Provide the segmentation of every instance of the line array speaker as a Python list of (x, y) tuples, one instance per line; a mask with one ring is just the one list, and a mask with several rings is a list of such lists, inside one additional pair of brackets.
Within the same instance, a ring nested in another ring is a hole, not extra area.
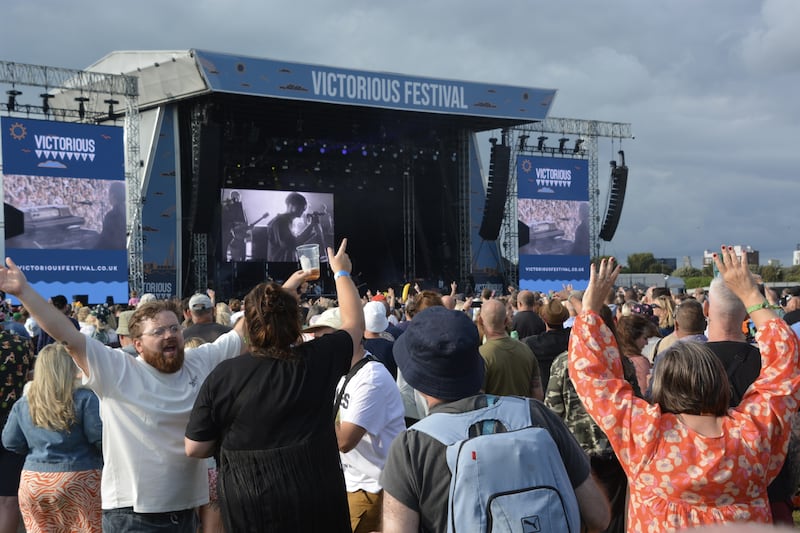
[(624, 155), (622, 166), (616, 166), (616, 162), (612, 161), (612, 167), (611, 176), (612, 180), (609, 198), (609, 202), (603, 224), (598, 237), (606, 241), (611, 241), (615, 233), (619, 223), (622, 211), (626, 189), (628, 176), (628, 168), (624, 163)]
[(483, 216), (478, 235), (485, 241), (497, 241), (502, 223), (505, 207), (509, 177), (509, 170), (511, 155), (511, 148), (503, 144), (496, 144), (491, 148), (489, 175)]

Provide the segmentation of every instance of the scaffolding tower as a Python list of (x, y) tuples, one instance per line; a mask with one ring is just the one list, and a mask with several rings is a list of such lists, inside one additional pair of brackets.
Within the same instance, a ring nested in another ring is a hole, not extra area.
[[(550, 117), (542, 121), (522, 125), (507, 130), (507, 135), (512, 151), (504, 217), (501, 232), (504, 256), (512, 266), (508, 271), (509, 282), (515, 286), (519, 283), (518, 267), (519, 263), (517, 197), (517, 183), (516, 160), (518, 155), (535, 155), (588, 160), (590, 219), (590, 257), (598, 257), (600, 252), (599, 231), (601, 226), (600, 217), (598, 151), (598, 138), (627, 139), (633, 138), (630, 124), (579, 119)], [(556, 147), (539, 147), (537, 142), (529, 143), (520, 142), (520, 137), (535, 139), (546, 134), (577, 135), (578, 149), (560, 150)]]
[[(132, 76), (3, 61), (0, 61), (0, 85), (11, 88), (5, 92), (10, 95), (14, 93), (15, 98), (5, 105), (6, 116), (41, 117), (46, 120), (54, 120), (89, 123), (114, 122), (124, 116), (125, 152), (125, 177), (127, 193), (127, 219), (126, 223), (129, 278), (129, 288), (143, 294), (143, 244), (141, 218), (142, 207), (141, 190), (141, 171), (143, 164), (140, 158), (140, 119), (138, 105), (138, 79)], [(24, 93), (18, 89), (25, 87), (43, 88), (44, 92), (37, 96), (42, 99), (39, 105), (16, 102), (16, 97)], [(117, 113), (113, 106), (123, 102), (122, 112)]]

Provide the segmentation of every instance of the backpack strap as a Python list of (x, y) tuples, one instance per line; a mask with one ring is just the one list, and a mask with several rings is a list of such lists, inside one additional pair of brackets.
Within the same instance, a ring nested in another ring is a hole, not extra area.
[(345, 378), (341, 388), (337, 394), (334, 402), (333, 417), (335, 418), (340, 406), (340, 403), (343, 397), (347, 384), (356, 374), (359, 370), (369, 362), (374, 360), (372, 356), (367, 352), (364, 357), (351, 367)]
[(483, 433), (495, 433), (495, 423), (499, 423), (506, 431), (512, 431), (528, 427), (532, 424), (529, 401), (524, 398), (505, 396), (500, 397), (490, 395), (486, 395), (488, 406), (461, 413), (434, 413), (424, 418), (412, 426), (411, 429), (425, 433), (448, 446), (470, 437), (469, 429), (479, 423)]

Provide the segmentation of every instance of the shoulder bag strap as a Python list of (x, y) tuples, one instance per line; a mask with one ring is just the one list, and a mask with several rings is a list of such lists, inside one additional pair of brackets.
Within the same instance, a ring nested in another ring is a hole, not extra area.
[(336, 397), (334, 402), (333, 413), (334, 418), (335, 418), (340, 406), (341, 401), (348, 383), (357, 372), (370, 361), (374, 360), (370, 354), (366, 353), (364, 357), (359, 362), (352, 366), (350, 370), (346, 375), (343, 384)]

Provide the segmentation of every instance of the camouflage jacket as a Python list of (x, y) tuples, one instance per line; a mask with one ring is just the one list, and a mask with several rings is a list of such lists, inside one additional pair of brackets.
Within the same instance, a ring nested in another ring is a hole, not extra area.
[[(589, 415), (586, 411), (576, 392), (568, 373), (567, 351), (556, 357), (551, 366), (550, 376), (546, 390), (544, 403), (563, 420), (580, 445), (589, 456), (608, 456), (614, 453), (606, 436)], [(628, 382), (635, 381), (635, 369), (629, 367), (623, 357), (623, 367), (625, 378)], [(641, 397), (641, 392), (633, 382), (634, 395)]]

